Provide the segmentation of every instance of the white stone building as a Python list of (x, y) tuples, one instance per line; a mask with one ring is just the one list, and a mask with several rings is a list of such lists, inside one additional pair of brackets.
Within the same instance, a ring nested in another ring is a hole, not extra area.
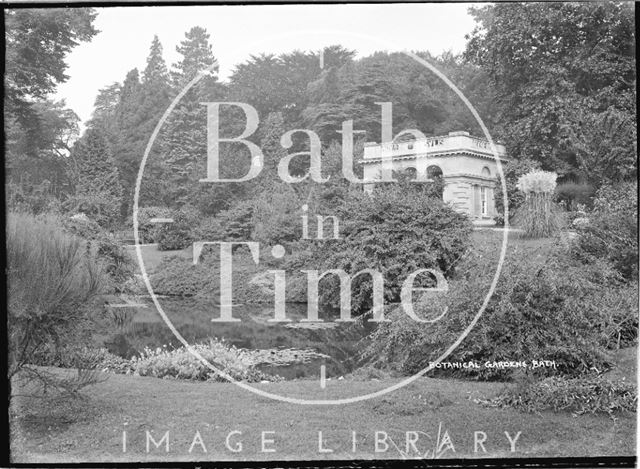
[[(499, 180), (497, 165), (489, 143), (486, 139), (472, 136), (468, 132), (456, 131), (444, 136), (431, 137), (414, 141), (382, 144), (370, 143), (365, 144), (363, 159), (359, 162), (363, 165), (365, 179), (371, 180), (372, 184), (365, 184), (365, 191), (372, 191), (376, 180), (381, 180), (381, 172), (385, 165), (395, 171), (402, 171), (412, 174), (419, 181), (427, 181), (435, 177), (442, 177), (444, 181), (443, 199), (452, 205), (455, 210), (469, 215), (476, 224), (494, 224), (493, 218), (496, 214), (494, 198), (495, 183)], [(502, 163), (507, 162), (505, 146), (496, 143), (498, 155)]]

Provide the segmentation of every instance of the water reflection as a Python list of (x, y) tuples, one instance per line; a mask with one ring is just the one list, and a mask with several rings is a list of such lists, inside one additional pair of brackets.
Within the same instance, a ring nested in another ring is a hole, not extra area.
[[(236, 347), (250, 349), (311, 349), (329, 356), (329, 359), (314, 359), (307, 363), (297, 363), (284, 366), (265, 364), (258, 366), (263, 372), (281, 375), (286, 379), (310, 377), (317, 378), (322, 364), (326, 366), (327, 377), (340, 376), (352, 370), (356, 366), (358, 343), (366, 334), (365, 329), (353, 324), (332, 322), (339, 316), (333, 311), (320, 311), (320, 318), (328, 321), (320, 327), (299, 327), (299, 321), (306, 317), (306, 304), (287, 303), (286, 315), (292, 323), (271, 323), (267, 321), (273, 317), (273, 309), (263, 305), (240, 305), (233, 308), (233, 316), (242, 321), (230, 323), (211, 322), (212, 318), (220, 316), (219, 310), (213, 301), (205, 299), (183, 298), (162, 298), (161, 303), (165, 312), (176, 328), (189, 343), (202, 342), (210, 338), (224, 339)], [(135, 302), (146, 303), (147, 307), (130, 307), (116, 312), (117, 316), (98, 337), (99, 343), (113, 353), (126, 358), (137, 355), (146, 347), (155, 348), (166, 345), (170, 348), (181, 345), (162, 319), (149, 299), (139, 298)]]

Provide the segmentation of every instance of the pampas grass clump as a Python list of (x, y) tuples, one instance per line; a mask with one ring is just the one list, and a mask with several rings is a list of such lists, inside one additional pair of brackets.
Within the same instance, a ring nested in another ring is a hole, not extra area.
[(536, 171), (532, 171), (522, 176), (518, 179), (517, 188), (526, 194), (535, 193), (553, 193), (556, 187), (557, 174), (556, 173), (537, 170)]
[(526, 194), (525, 202), (517, 209), (514, 219), (515, 225), (523, 229), (526, 237), (535, 238), (540, 238), (552, 236), (558, 233), (562, 227), (561, 217), (552, 200), (556, 184), (557, 175), (553, 172), (537, 171), (532, 171), (520, 177), (517, 184), (517, 188)]

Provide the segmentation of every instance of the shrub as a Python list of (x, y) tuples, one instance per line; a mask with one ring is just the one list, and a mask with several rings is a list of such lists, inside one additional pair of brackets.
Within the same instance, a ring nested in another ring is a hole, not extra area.
[(117, 242), (111, 234), (101, 236), (96, 242), (98, 256), (102, 260), (105, 272), (109, 275), (112, 290), (120, 293), (128, 291), (127, 285), (134, 276), (135, 270), (135, 265), (131, 256), (122, 245)]
[[(226, 382), (227, 380), (209, 368), (184, 347), (172, 350), (160, 347), (154, 350), (147, 348), (137, 358), (133, 357), (130, 361), (130, 372), (144, 376), (151, 376), (159, 378), (169, 378), (193, 380), (209, 380)], [(196, 344), (191, 347), (217, 369), (225, 372), (235, 380), (254, 382), (265, 380), (277, 380), (274, 376), (267, 375), (254, 368), (254, 361), (250, 351), (239, 349), (222, 341), (211, 339), (207, 344)]]
[(102, 262), (104, 270), (108, 275), (110, 290), (118, 292), (128, 291), (126, 285), (133, 278), (135, 270), (134, 262), (123, 246), (119, 244), (111, 234), (104, 231), (98, 223), (86, 217), (82, 218), (78, 217), (63, 217), (60, 218), (60, 224), (66, 232), (84, 239), (88, 242), (88, 246), (94, 248), (95, 252)]
[(225, 241), (247, 241), (251, 239), (254, 227), (253, 222), (254, 204), (252, 200), (247, 200), (238, 203), (228, 210), (220, 212), (219, 217), (222, 224), (225, 236)]
[(102, 129), (96, 126), (90, 126), (74, 144), (69, 155), (69, 176), (74, 188), (74, 194), (65, 201), (66, 207), (75, 213), (80, 212), (85, 214), (105, 228), (115, 228), (118, 223), (122, 221), (123, 189), (121, 182), (120, 173), (112, 152), (107, 133)]
[(87, 240), (96, 240), (102, 235), (103, 231), (99, 224), (82, 213), (74, 216), (64, 216), (60, 217), (60, 222), (64, 230), (71, 234)]
[(518, 180), (517, 188), (525, 194), (525, 200), (518, 208), (514, 215), (514, 224), (523, 229), (527, 237), (536, 238), (548, 237), (558, 233), (562, 225), (562, 219), (553, 203), (552, 194), (556, 185), (556, 174), (542, 171), (533, 171), (521, 176)]
[[(608, 322), (610, 310), (616, 310), (618, 315), (630, 318), (637, 315), (637, 306), (632, 297), (624, 300), (625, 291), (616, 290), (615, 272), (603, 264), (586, 266), (574, 261), (564, 252), (558, 250), (546, 256), (535, 257), (529, 252), (516, 252), (505, 262), (499, 282), (480, 320), (455, 350), (447, 357), (447, 361), (464, 362), (554, 360), (557, 368), (538, 368), (526, 372), (539, 375), (552, 374), (575, 376), (595, 370), (602, 371), (611, 364), (606, 347), (612, 345), (611, 326)], [(415, 308), (421, 317), (436, 317), (448, 306), (447, 313), (437, 322), (427, 325), (414, 322), (399, 308), (389, 316), (392, 322), (380, 324), (373, 334), (364, 356), (411, 374), (424, 368), (447, 350), (467, 327), (480, 309), (495, 270), (495, 265), (479, 258), (465, 263), (456, 279), (449, 282), (449, 291)], [(513, 378), (514, 369), (481, 368), (477, 369), (445, 371), (454, 375), (489, 380)]]
[(638, 278), (638, 207), (637, 182), (628, 182), (610, 186), (605, 186), (598, 190), (594, 203), (593, 211), (589, 214), (588, 223), (582, 226), (578, 231), (579, 236), (574, 253), (577, 257), (587, 261), (593, 258), (607, 259), (626, 279), (632, 280)]
[[(199, 184), (189, 191), (187, 198), (187, 202), (193, 205), (205, 216), (214, 216), (218, 214), (223, 210), (227, 210), (245, 196), (249, 185), (245, 183), (228, 182), (223, 184)], [(221, 169), (223, 173), (227, 173), (229, 169), (229, 158), (225, 158), (225, 150), (221, 148), (221, 161), (223, 161)], [(233, 177), (235, 175), (226, 174), (221, 177)], [(235, 177), (240, 177), (246, 172), (240, 172)]]
[(120, 217), (120, 199), (112, 194), (108, 191), (95, 191), (97, 192), (77, 194), (73, 195), (66, 200), (63, 205), (68, 212), (75, 213), (84, 213), (91, 219), (96, 221), (103, 228), (112, 228)]
[(201, 220), (201, 222), (197, 225), (193, 231), (192, 236), (196, 241), (218, 241), (224, 239), (224, 232), (222, 224), (219, 219), (212, 217), (208, 217)]
[(415, 175), (402, 171), (392, 171), (393, 178), (396, 182), (381, 182), (376, 184), (374, 191), (383, 194), (388, 191), (399, 188), (403, 193), (410, 193), (419, 194), (425, 197), (436, 199), (442, 199), (445, 185), (444, 179), (438, 175), (428, 182), (416, 182)]
[(42, 366), (51, 366), (65, 368), (81, 367), (85, 369), (95, 369), (114, 368), (119, 367), (126, 370), (123, 364), (126, 360), (116, 355), (111, 354), (106, 348), (96, 348), (86, 345), (68, 344), (56, 350), (52, 349), (39, 350), (34, 357), (33, 363)]
[(591, 185), (587, 183), (564, 182), (559, 184), (558, 184), (555, 190), (555, 196), (557, 201), (565, 206), (568, 210), (577, 211), (579, 205), (590, 206), (593, 197), (595, 193), (595, 188)]
[(57, 218), (49, 215), (37, 217), (10, 212), (7, 221), (7, 259), (9, 350), (9, 377), (14, 375), (33, 361), (33, 357), (42, 349), (55, 350), (69, 344), (81, 344), (89, 340), (92, 329), (91, 313), (104, 282), (103, 270), (96, 256), (84, 241), (63, 231)]
[[(406, 189), (402, 183), (379, 189), (371, 196), (364, 194), (354, 194), (339, 207), (336, 214), (340, 222), (340, 239), (314, 243), (314, 256), (317, 270), (342, 269), (349, 274), (365, 269), (373, 269), (383, 274), (385, 283), (384, 296), (387, 302), (399, 302), (402, 283), (409, 274), (419, 269), (433, 268), (438, 270), (448, 277), (453, 274), (456, 263), (468, 247), (472, 227), (468, 218), (445, 205), (441, 199), (425, 197), (420, 191)], [(352, 309), (355, 314), (364, 313), (372, 307), (372, 283), (370, 275), (359, 275), (352, 281)], [(324, 304), (336, 308), (340, 306), (339, 280), (335, 274), (324, 278), (320, 284), (320, 301)], [(416, 287), (433, 286), (433, 278), (416, 278)]]
[[(162, 224), (152, 223), (149, 221), (154, 218), (170, 218), (173, 214), (171, 209), (163, 207), (140, 207), (138, 211), (138, 228), (140, 243), (154, 243), (158, 242), (159, 232), (162, 228)], [(129, 219), (129, 226), (133, 226), (132, 219)]]
[(219, 282), (218, 269), (205, 261), (202, 261), (195, 265), (189, 260), (174, 256), (172, 256), (164, 259), (156, 271), (150, 278), (154, 291), (158, 294), (172, 296), (190, 296), (212, 294)]
[(637, 390), (633, 384), (625, 381), (611, 381), (599, 376), (568, 379), (560, 377), (551, 377), (510, 390), (489, 402), (502, 407), (512, 407), (529, 412), (538, 412), (546, 410), (561, 411), (569, 411), (577, 414), (592, 413), (606, 413), (612, 416), (615, 412), (626, 411), (635, 412), (637, 404)]
[[(169, 296), (182, 296), (189, 297), (194, 296), (219, 298), (219, 256), (213, 251), (204, 253), (200, 261), (195, 265), (189, 260), (174, 256), (164, 259), (150, 279), (156, 293)], [(265, 263), (260, 267), (255, 264), (249, 252), (239, 249), (234, 253), (233, 268), (233, 299), (241, 304), (250, 303), (268, 303), (273, 301), (273, 294), (272, 290), (273, 276), (266, 271)], [(289, 291), (287, 291), (287, 300), (290, 301)], [(269, 255), (267, 250), (264, 255)]]
[(25, 212), (34, 214), (38, 214), (52, 212), (58, 212), (61, 208), (61, 204), (58, 198), (51, 192), (51, 182), (45, 179), (39, 185), (23, 184), (18, 184), (14, 182), (7, 182), (6, 190), (7, 200), (7, 206), (9, 210), (17, 212)]
[(301, 209), (302, 202), (292, 188), (281, 185), (280, 189), (261, 198), (256, 201), (252, 216), (253, 234), (253, 239), (264, 245), (271, 246), (277, 244), (286, 244), (298, 239), (302, 236)]
[(171, 216), (173, 223), (162, 224), (158, 232), (156, 239), (158, 243), (158, 249), (162, 251), (171, 250), (180, 250), (191, 246), (194, 240), (192, 229), (197, 224), (199, 216), (197, 211), (188, 205), (178, 210), (172, 211)]

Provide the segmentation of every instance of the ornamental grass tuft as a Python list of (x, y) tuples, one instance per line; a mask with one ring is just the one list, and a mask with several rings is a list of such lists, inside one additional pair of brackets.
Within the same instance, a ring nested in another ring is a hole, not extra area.
[(557, 174), (551, 172), (539, 171), (532, 171), (518, 178), (517, 188), (525, 194), (525, 201), (517, 210), (514, 217), (514, 224), (523, 230), (526, 237), (533, 238), (541, 238), (553, 236), (559, 232), (562, 227), (562, 218), (553, 201), (553, 196), (556, 185)]

